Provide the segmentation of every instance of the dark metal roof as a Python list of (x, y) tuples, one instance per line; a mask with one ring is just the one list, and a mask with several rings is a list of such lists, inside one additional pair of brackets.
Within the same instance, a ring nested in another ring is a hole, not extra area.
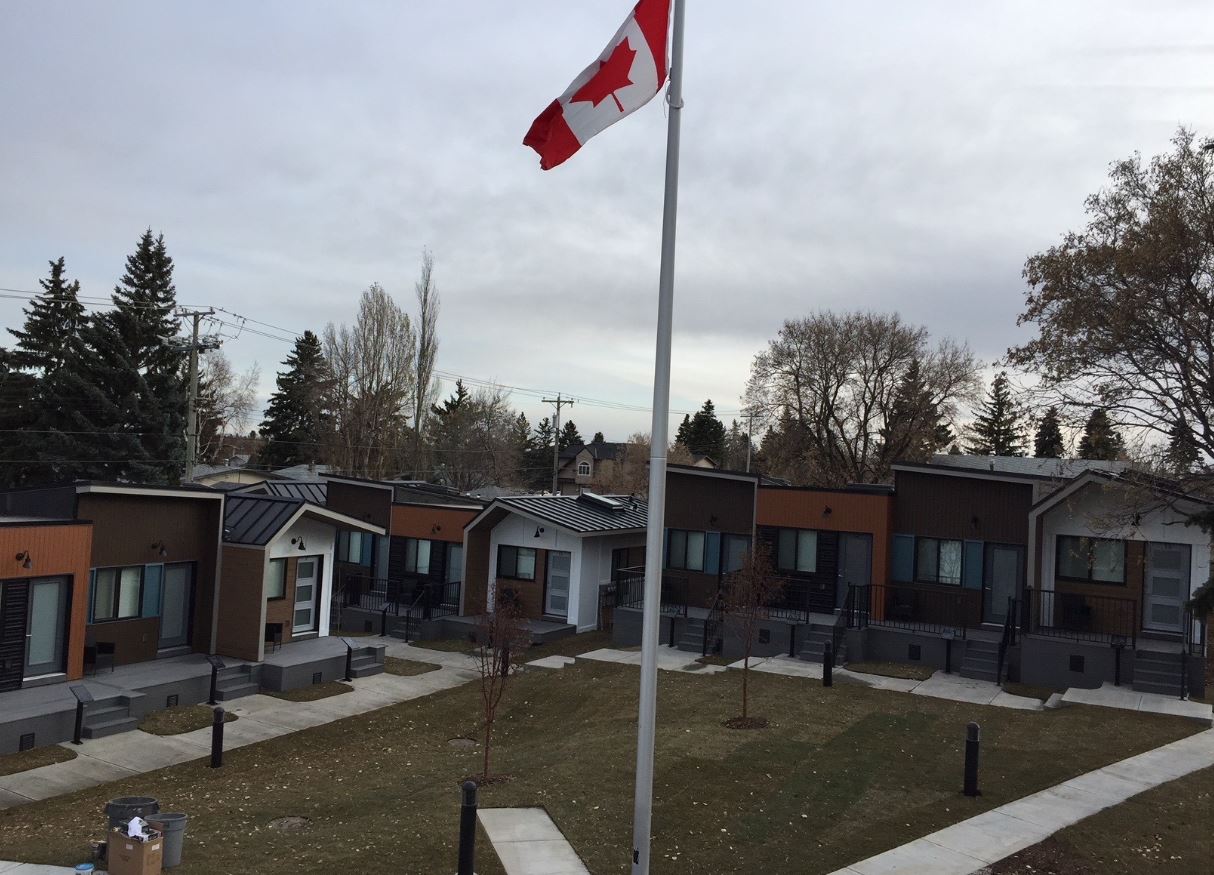
[[(644, 529), (647, 523), (647, 504), (642, 500), (624, 496), (595, 497), (583, 496), (521, 496), (498, 498), (494, 505), (519, 511), (579, 534)], [(609, 498), (615, 504), (615, 508), (610, 508), (605, 501), (595, 499)]]
[(265, 493), (272, 496), (302, 499), (313, 504), (324, 506), (327, 498), (327, 484), (319, 481), (286, 481), (282, 482), (268, 482), (261, 484), (265, 489)]
[(614, 460), (622, 457), (627, 450), (628, 444), (623, 442), (594, 441), (589, 443), (575, 444), (569, 446), (559, 453), (561, 459), (572, 459), (584, 450), (588, 451), (595, 460)]
[(464, 494), (455, 489), (440, 485), (417, 481), (392, 482), (394, 489), (394, 503), (456, 506), (465, 507), (471, 510), (481, 510), (487, 502)]
[(268, 543), (287, 523), (305, 503), (302, 499), (298, 499), (263, 495), (229, 494), (225, 500), (224, 542), (261, 546)]
[(901, 462), (894, 465), (895, 469), (928, 471), (940, 469), (1041, 480), (1068, 480), (1088, 471), (1120, 472), (1129, 468), (1129, 463), (1116, 461), (1091, 460), (1070, 458), (1046, 458), (1026, 457), (935, 454), (929, 463), (915, 463)]

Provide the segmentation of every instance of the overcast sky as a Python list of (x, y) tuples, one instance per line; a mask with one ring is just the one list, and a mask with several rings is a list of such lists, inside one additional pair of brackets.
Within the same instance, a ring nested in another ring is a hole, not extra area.
[[(360, 291), (377, 280), (411, 311), (421, 248), (433, 249), (442, 302), (440, 367), (444, 371), (642, 408), (650, 404), (665, 130), (659, 99), (595, 139), (565, 165), (545, 173), (521, 140), (531, 121), (605, 45), (630, 9), (628, 0), (492, 2), (70, 3), (8, 0), (0, 5), (0, 286), (33, 290), (49, 259), (63, 255), (86, 295), (108, 295), (144, 227), (165, 233), (181, 302), (220, 307), (293, 333), (351, 319)], [(1214, 135), (1214, 22), (1207, 2), (736, 2), (691, 0), (688, 16), (672, 399), (680, 411), (711, 397), (722, 411), (737, 411), (751, 358), (786, 320), (820, 308), (889, 310), (967, 343), (986, 361), (1018, 340), (1023, 260), (1081, 222), (1083, 197), (1101, 185), (1111, 159), (1163, 151), (1178, 123)], [(238, 368), (260, 363), (264, 396), (290, 344), (245, 332), (223, 346)], [(648, 415), (584, 403), (571, 411), (585, 436), (602, 429), (611, 440), (648, 427)], [(19, 324), (22, 302), (0, 298), (0, 327)], [(535, 396), (516, 391), (513, 401), (534, 420), (546, 411)]]

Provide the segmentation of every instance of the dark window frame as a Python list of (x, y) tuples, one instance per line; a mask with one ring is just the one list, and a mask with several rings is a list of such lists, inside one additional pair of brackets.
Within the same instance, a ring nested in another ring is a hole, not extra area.
[[(433, 565), (435, 545), (443, 542), (432, 539), (404, 536), (404, 573), (422, 576), (429, 576)], [(426, 565), (425, 570), (419, 570), (417, 559), (421, 542), (427, 543)], [(410, 567), (410, 549), (412, 545), (412, 567)]]
[[(1082, 535), (1060, 535), (1055, 535), (1054, 578), (1061, 581), (1102, 586), (1124, 587), (1128, 586), (1127, 566), (1128, 562), (1128, 542), (1124, 539)], [(1113, 542), (1121, 544), (1121, 580), (1101, 580), (1093, 577), (1094, 557), (1093, 547), (1095, 542)], [(1064, 540), (1088, 541), (1087, 562), (1088, 570), (1087, 577), (1076, 577), (1061, 573)]]
[[(146, 565), (130, 565), (126, 566), (100, 566), (92, 569), (91, 580), (90, 604), (91, 612), (90, 624), (97, 624), (126, 621), (143, 618), (143, 609), (144, 591), (146, 580)], [(121, 571), (132, 568), (138, 569), (139, 577), (137, 590), (138, 594), (136, 601), (137, 609), (135, 614), (128, 616), (119, 616), (119, 607), (121, 600)], [(97, 618), (97, 610), (96, 591), (98, 574), (103, 571), (115, 571), (112, 602), (113, 615), (102, 618)]]
[[(774, 560), (777, 571), (795, 574), (818, 574), (820, 536), (823, 530), (807, 529), (801, 529), (789, 527), (775, 527), (775, 544), (776, 548)], [(814, 534), (814, 567), (810, 569), (800, 569), (795, 567), (796, 560), (800, 553), (799, 546), (801, 534)], [(780, 539), (783, 532), (793, 533), (794, 539), (793, 549), (794, 559), (794, 567), (788, 567), (782, 565), (780, 559)]]
[(282, 571), (282, 595), (276, 596), (267, 594), (266, 601), (282, 601), (286, 599), (287, 587), (287, 559), (285, 558), (271, 558), (269, 561), (270, 568), (275, 567), (275, 563), (281, 563)]
[[(669, 570), (682, 571), (690, 571), (694, 573), (703, 573), (708, 564), (707, 557), (708, 532), (701, 530), (685, 530), (672, 528), (667, 530), (666, 559), (665, 568)], [(688, 553), (688, 544), (691, 535), (698, 535), (701, 539), (701, 547), (700, 564), (698, 568), (688, 566), (687, 561)], [(675, 547), (676, 535), (682, 535), (682, 549), (676, 565), (676, 552)]]
[[(965, 579), (965, 543), (963, 539), (916, 536), (914, 546), (914, 582), (954, 587), (962, 587)], [(940, 568), (941, 546), (947, 543), (958, 544), (959, 560), (958, 576), (956, 581), (944, 580), (940, 579)], [(931, 541), (936, 542), (936, 573), (934, 578), (925, 577), (921, 574), (920, 561), (920, 543)]]
[[(536, 548), (522, 547), (516, 545), (498, 544), (497, 577), (511, 580), (530, 581), (536, 581), (535, 570), (538, 564), (538, 552)], [(532, 556), (532, 572), (530, 576), (520, 576), (518, 572), (518, 561), (519, 551), (528, 551)], [(511, 557), (507, 562), (507, 555)]]

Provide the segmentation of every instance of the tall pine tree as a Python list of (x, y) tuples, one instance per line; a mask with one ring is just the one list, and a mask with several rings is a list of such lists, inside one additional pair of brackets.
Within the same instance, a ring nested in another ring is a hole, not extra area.
[(711, 399), (707, 399), (699, 410), (689, 419), (684, 419), (684, 425), (680, 427), (676, 442), (682, 444), (694, 455), (708, 456), (721, 465), (725, 456), (725, 447), (726, 429), (715, 413), (715, 408)]
[(570, 419), (566, 421), (562, 427), (559, 446), (562, 452), (569, 448), (583, 443), (583, 440), (574, 421)]
[(1038, 424), (1034, 438), (1034, 456), (1038, 458), (1062, 458), (1065, 452), (1064, 440), (1060, 425), (1059, 412), (1056, 407), (1049, 407)]
[(1021, 414), (1014, 401), (1006, 373), (1001, 372), (995, 379), (987, 398), (980, 406), (978, 415), (971, 427), (972, 438), (967, 447), (967, 452), (979, 455), (1012, 456), (1023, 456), (1025, 452), (1021, 430)]
[(39, 281), (43, 291), (34, 299), (25, 311), (25, 321), (22, 329), (8, 329), (17, 341), (9, 363), (16, 368), (34, 371), (40, 375), (52, 372), (63, 366), (75, 349), (80, 330), (86, 322), (84, 308), (78, 301), (80, 286), (78, 281), (68, 282), (65, 277), (65, 258), (50, 261), (50, 277)]
[(321, 442), (327, 415), (325, 400), (330, 383), (328, 367), (319, 338), (309, 330), (295, 340), (292, 351), (283, 362), (285, 370), (279, 372), (276, 379), (277, 390), (270, 396), (261, 427), (262, 436), (266, 442), (258, 454), (259, 467), (272, 469), (318, 461), (322, 453)]
[(1169, 431), (1169, 442), (1165, 451), (1163, 461), (1165, 468), (1168, 472), (1178, 476), (1190, 475), (1200, 459), (1200, 453), (1191, 430), (1183, 424), (1178, 423)]
[(1081, 459), (1112, 461), (1121, 459), (1124, 454), (1124, 441), (1105, 410), (1098, 408), (1092, 412), (1086, 424), (1077, 450)]
[(919, 360), (914, 358), (897, 386), (886, 423), (881, 430), (883, 445), (882, 459), (884, 470), (875, 472), (881, 479), (888, 475), (888, 465), (898, 461), (927, 462), (938, 449), (949, 444), (953, 439), (951, 428), (940, 414), (939, 407), (923, 375)]

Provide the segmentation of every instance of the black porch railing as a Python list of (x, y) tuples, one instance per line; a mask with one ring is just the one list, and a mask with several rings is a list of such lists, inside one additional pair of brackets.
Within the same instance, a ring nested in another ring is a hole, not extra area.
[(980, 591), (952, 587), (948, 589), (896, 584), (872, 584), (865, 586), (854, 586), (855, 596), (848, 593), (854, 604), (849, 612), (848, 625), (855, 627), (879, 626), (934, 633), (952, 632), (956, 637), (965, 639), (968, 626), (976, 626), (980, 621)]
[[(643, 608), (644, 598), (645, 567), (618, 568), (614, 573), (616, 607), (635, 608)], [(660, 597), (660, 613), (686, 617), (688, 611), (687, 597), (688, 581), (684, 576), (663, 572)]]
[(803, 579), (802, 578), (780, 578), (780, 587), (777, 593), (767, 604), (768, 615), (773, 618), (798, 623), (807, 623), (811, 613), (831, 614), (835, 606), (835, 584), (831, 582), (822, 582)]
[[(1206, 653), (1207, 629), (1207, 618), (1194, 615), (1191, 608), (1186, 606), (1183, 611), (1182, 618), (1181, 686), (1180, 699), (1186, 699), (1189, 695), (1189, 662), (1192, 657), (1204, 657)], [(1211, 681), (1207, 677), (1207, 687)]]
[(398, 580), (352, 575), (347, 575), (343, 588), (345, 605), (373, 611), (380, 611), (392, 616), (408, 616), (423, 620), (458, 614), (459, 610), (462, 581), (442, 582), (432, 581), (419, 577), (410, 577)]
[(1139, 602), (1135, 599), (1034, 589), (1029, 591), (1025, 604), (1025, 615), (1022, 630), (1026, 633), (1100, 643), (1136, 645), (1139, 622)]
[(1015, 598), (1009, 597), (1002, 633), (998, 649), (995, 684), (1001, 684), (1008, 650), (1016, 645), (1018, 617), (1018, 603)]

